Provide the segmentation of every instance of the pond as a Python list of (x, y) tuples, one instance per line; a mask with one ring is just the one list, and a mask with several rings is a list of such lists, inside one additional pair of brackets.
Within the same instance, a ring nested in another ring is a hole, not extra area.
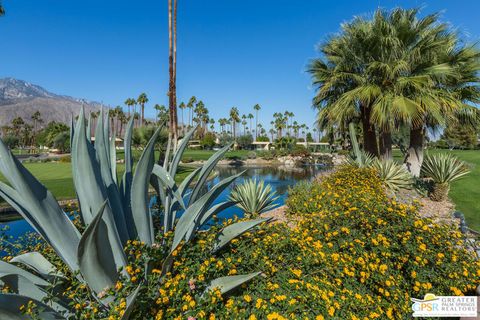
[[(225, 201), (228, 197), (232, 189), (237, 185), (243, 183), (244, 179), (255, 178), (260, 180), (264, 180), (266, 184), (270, 184), (279, 196), (276, 202), (277, 205), (283, 205), (287, 196), (288, 188), (303, 180), (309, 180), (326, 167), (320, 165), (314, 165), (298, 168), (288, 168), (280, 166), (276, 167), (216, 167), (218, 175), (207, 183), (208, 188), (225, 178), (245, 170), (245, 173), (239, 178), (217, 198), (214, 204)], [(8, 226), (7, 234), (15, 238), (33, 230), (27, 222), (21, 219), (0, 223), (0, 231), (4, 226)], [(244, 214), (238, 207), (231, 207), (218, 215), (218, 219), (227, 219), (236, 215), (240, 217)]]

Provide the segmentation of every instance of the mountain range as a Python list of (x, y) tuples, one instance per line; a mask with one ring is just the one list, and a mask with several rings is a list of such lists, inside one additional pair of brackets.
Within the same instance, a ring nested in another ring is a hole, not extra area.
[(56, 94), (48, 91), (40, 86), (21, 80), (10, 78), (0, 79), (0, 126), (10, 125), (13, 119), (17, 117), (22, 117), (25, 122), (32, 123), (31, 116), (37, 111), (39, 111), (44, 125), (52, 121), (62, 122), (68, 124), (70, 123), (72, 116), (76, 116), (79, 112), (82, 106), (84, 106), (86, 114), (93, 111), (98, 111), (102, 107), (102, 103), (75, 98), (69, 96)]

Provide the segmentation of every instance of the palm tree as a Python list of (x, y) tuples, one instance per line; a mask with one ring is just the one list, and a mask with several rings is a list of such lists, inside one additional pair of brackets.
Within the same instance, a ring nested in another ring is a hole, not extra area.
[(31, 117), (31, 118), (33, 122), (33, 130), (34, 136), (37, 132), (37, 124), (43, 122), (43, 121), (41, 117), (41, 113), (37, 110)]
[(250, 129), (254, 128), (252, 126), (252, 120), (254, 117), (252, 113), (249, 113), (247, 117), (249, 119), (250, 125)]
[(184, 110), (186, 107), (185, 103), (183, 102), (181, 102), (178, 107), (181, 111), (181, 119), (183, 134), (185, 134), (186, 124), (185, 126), (184, 117)]
[(255, 120), (256, 124), (255, 129), (256, 134), (255, 135), (255, 139), (257, 139), (258, 135), (258, 112), (261, 108), (261, 106), (259, 104), (255, 104), (253, 108), (254, 109), (256, 114), (255, 116)]
[(128, 110), (128, 116), (132, 115), (131, 114), (131, 110), (132, 106), (134, 106), (136, 102), (136, 100), (132, 98), (127, 98), (124, 103), (126, 106), (127, 104)]
[(0, 16), (1, 16), (5, 15), (5, 11), (0, 1)]
[(141, 116), (140, 123), (143, 127), (144, 123), (144, 113), (145, 105), (149, 100), (146, 94), (145, 93), (141, 93), (137, 99), (137, 103), (140, 105), (141, 109)]
[(238, 108), (234, 107), (232, 107), (229, 114), (231, 119), (232, 127), (232, 132), (234, 141), (236, 141), (236, 123), (240, 121), (239, 113)]
[(194, 96), (192, 96), (187, 104), (187, 108), (189, 108), (189, 118), (188, 122), (190, 127), (193, 125), (192, 120), (193, 116), (193, 108), (197, 101), (196, 97)]
[(173, 141), (177, 142), (178, 130), (177, 110), (176, 105), (176, 52), (177, 34), (176, 29), (177, 7), (177, 1), (173, 0), (173, 7), (172, 4), (172, 0), (168, 0), (168, 5), (169, 29), (169, 89), (168, 93), (169, 99), (169, 112), (170, 130), (169, 134)]
[[(363, 143), (366, 151), (387, 158), (391, 157), (391, 133), (403, 124), (410, 128), (410, 147), (404, 160), (412, 174), (418, 175), (423, 158), (423, 151), (427, 126), (436, 127), (441, 126), (459, 111), (465, 108), (468, 101), (476, 102), (480, 96), (479, 91), (475, 84), (478, 83), (478, 52), (474, 47), (461, 44), (455, 33), (450, 31), (447, 25), (438, 23), (438, 14), (417, 18), (418, 10), (395, 9), (389, 12), (378, 10), (370, 22), (358, 17), (353, 22), (342, 25), (342, 33), (329, 40), (321, 49), (324, 58), (314, 60), (310, 67), (314, 84), (319, 88), (313, 104), (320, 110), (317, 122), (321, 127), (330, 123), (340, 128), (347, 128), (350, 121), (361, 121), (363, 132)], [(376, 131), (379, 132), (380, 149), (378, 146)]]

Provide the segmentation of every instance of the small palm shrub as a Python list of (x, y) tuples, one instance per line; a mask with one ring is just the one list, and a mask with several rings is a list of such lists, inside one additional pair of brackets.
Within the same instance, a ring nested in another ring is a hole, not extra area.
[(470, 171), (466, 163), (453, 156), (451, 154), (441, 153), (443, 154), (427, 155), (423, 163), (421, 171), (422, 176), (433, 180), (433, 187), (430, 193), (430, 198), (435, 201), (442, 201), (447, 199), (450, 188), (450, 184), (455, 181), (468, 174)]
[(372, 166), (375, 160), (374, 156), (360, 149), (357, 139), (356, 134), (355, 125), (351, 122), (349, 126), (349, 131), (352, 148), (352, 153), (347, 159), (347, 163), (352, 166), (360, 168), (364, 168)]
[(257, 215), (270, 210), (276, 207), (275, 201), (279, 198), (278, 197), (269, 184), (265, 185), (264, 181), (259, 181), (256, 179), (247, 179), (245, 182), (235, 187), (231, 192), (230, 199), (232, 201), (248, 215)]
[(377, 171), (379, 178), (386, 187), (390, 190), (394, 192), (398, 191), (401, 189), (410, 189), (413, 182), (413, 178), (411, 174), (402, 165), (398, 164), (392, 160), (380, 160), (376, 159), (371, 166)]

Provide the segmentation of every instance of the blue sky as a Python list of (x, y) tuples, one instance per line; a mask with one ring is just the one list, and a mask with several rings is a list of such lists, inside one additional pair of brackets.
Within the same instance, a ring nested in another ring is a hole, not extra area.
[[(238, 107), (241, 113), (253, 113), (252, 106), (258, 102), (262, 107), (260, 121), (268, 125), (273, 112), (288, 110), (295, 113), (297, 121), (312, 126), (315, 116), (310, 104), (314, 93), (310, 83), (310, 77), (305, 71), (308, 61), (316, 56), (315, 45), (324, 40), (328, 35), (338, 31), (341, 23), (350, 20), (353, 16), (372, 13), (377, 7), (423, 7), (423, 13), (443, 11), (443, 20), (457, 27), (467, 41), (474, 42), (480, 40), (480, 1), (471, 0), (397, 1), (378, 0), (374, 1), (265, 0), (179, 0), (178, 13), (178, 100), (183, 101), (194, 95), (202, 99), (214, 118), (225, 117), (232, 106)], [(150, 99), (150, 106), (156, 103), (167, 104), (168, 70), (168, 41), (167, 0), (140, 0), (136, 1), (112, 0), (2, 0), (8, 14), (0, 20), (1, 47), (0, 52), (0, 77), (14, 77), (38, 84), (53, 92), (100, 101), (113, 106), (120, 104), (128, 97), (137, 97), (139, 93), (146, 92)], [(149, 108), (146, 115), (153, 116), (153, 109)]]

